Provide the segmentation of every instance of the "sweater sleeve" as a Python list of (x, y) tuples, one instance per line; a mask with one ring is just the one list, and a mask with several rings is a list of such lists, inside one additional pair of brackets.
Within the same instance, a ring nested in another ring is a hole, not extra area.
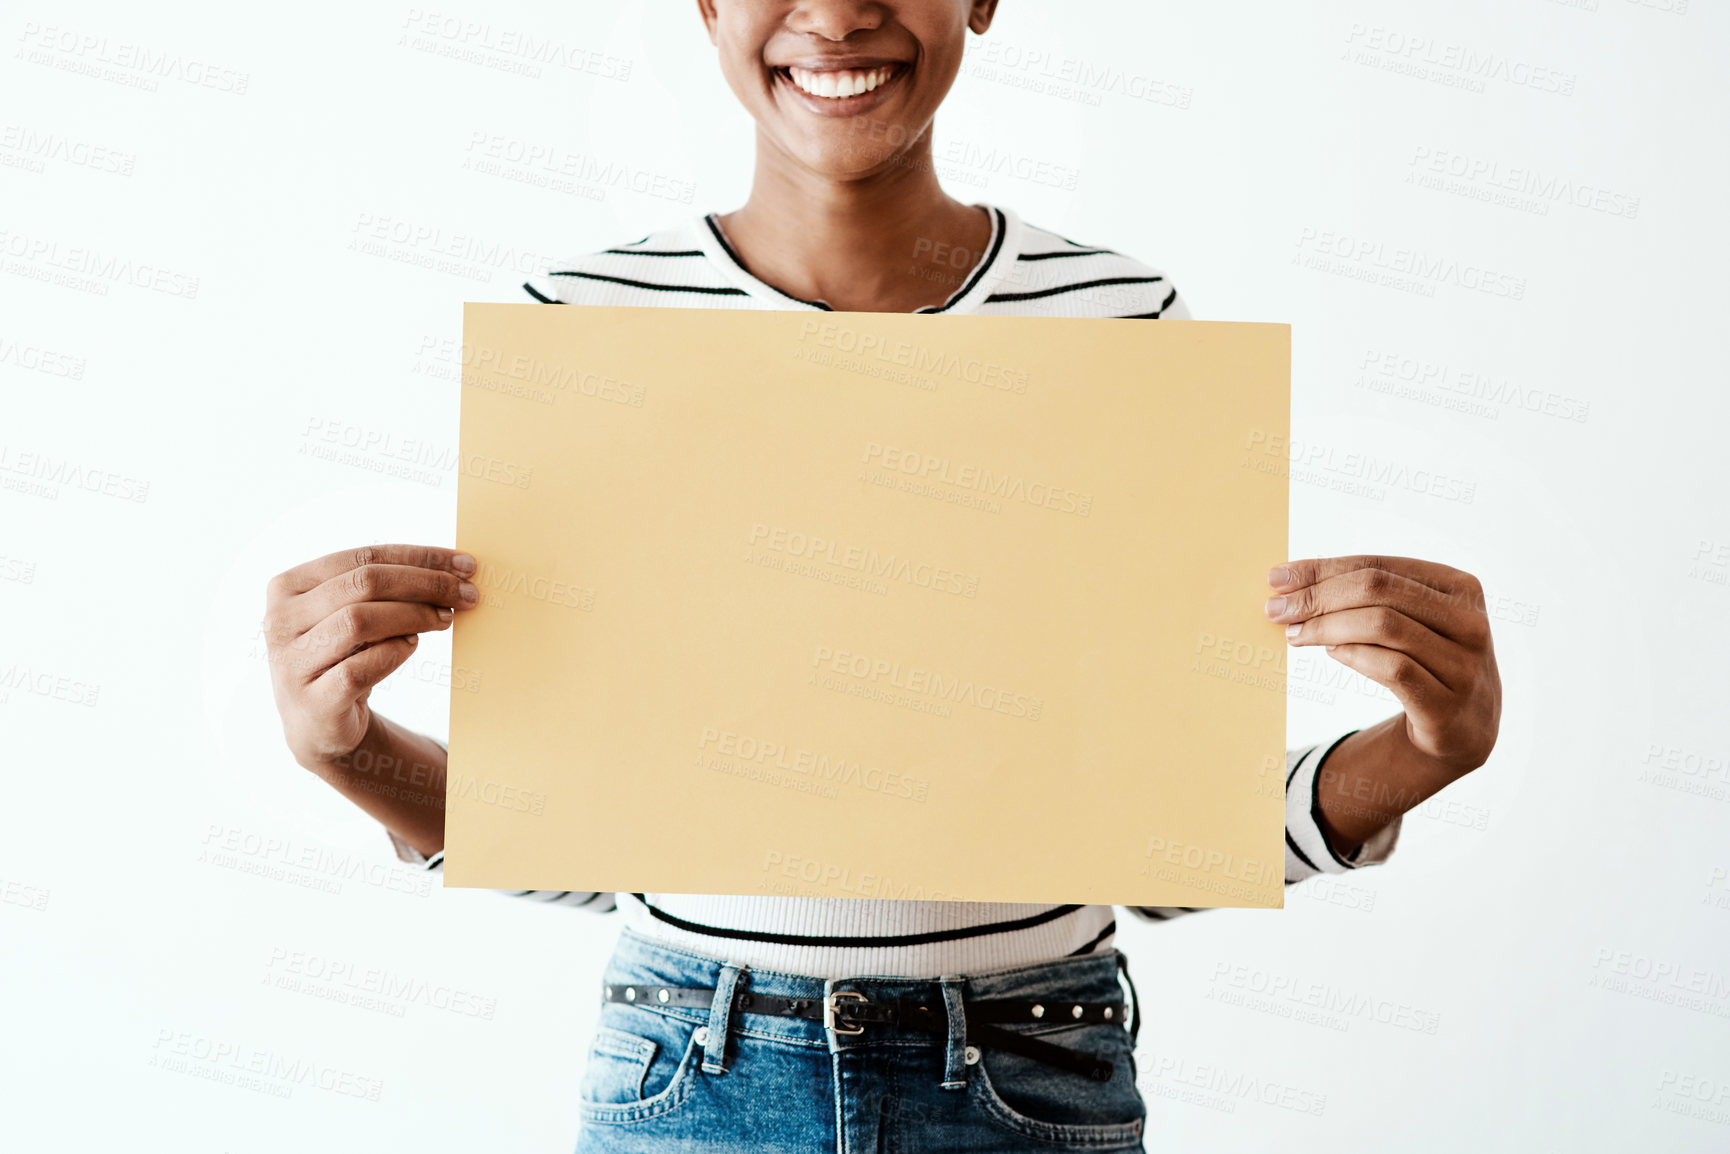
[[(1286, 751), (1286, 773), (1285, 884), (1290, 885), (1322, 873), (1340, 873), (1386, 862), (1396, 847), (1404, 815), (1397, 816), (1350, 855), (1342, 858), (1333, 851), (1321, 826), (1318, 788), (1319, 772), (1328, 755), (1355, 729), (1329, 742)], [(1148, 921), (1162, 921), (1210, 907), (1131, 907), (1129, 911)]]
[(1169, 295), (1158, 313), (1158, 319), (1187, 320), (1194, 319), (1189, 309), (1186, 299), (1180, 295), (1176, 287), (1172, 285)]
[[(545, 904), (555, 904), (570, 908), (579, 908), (597, 912), (610, 912), (616, 908), (616, 897), (612, 892), (529, 891), (512, 891), (496, 890), (492, 892)], [(425, 855), (387, 829), (387, 834), (399, 860), (428, 872), (442, 872), (445, 854), (442, 850), (430, 856)], [(432, 738), (435, 743), (448, 750), (445, 742)]]

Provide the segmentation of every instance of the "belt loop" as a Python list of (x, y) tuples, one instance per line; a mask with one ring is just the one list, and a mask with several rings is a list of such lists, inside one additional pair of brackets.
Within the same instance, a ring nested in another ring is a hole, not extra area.
[(944, 1075), (940, 1087), (946, 1090), (964, 1089), (967, 1085), (965, 1053), (966, 1026), (962, 998), (962, 987), (966, 979), (960, 976), (950, 975), (939, 978), (947, 1016), (947, 1034), (944, 1058)]
[(707, 1029), (707, 1035), (702, 1044), (703, 1055), (702, 1070), (709, 1075), (726, 1073), (726, 1049), (736, 988), (748, 968), (729, 962), (723, 963), (716, 981)]
[(1132, 1049), (1136, 1043), (1141, 1023), (1139, 1000), (1133, 981), (1130, 975), (1126, 956), (1119, 950), (1117, 954), (1117, 967), (1129, 990), (1132, 1016), (1130, 1033)]

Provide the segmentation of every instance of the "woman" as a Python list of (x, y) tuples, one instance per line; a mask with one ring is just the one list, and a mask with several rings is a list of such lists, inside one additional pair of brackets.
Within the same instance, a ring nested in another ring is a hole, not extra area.
[[(530, 891), (517, 897), (595, 911), (624, 910), (627, 925), (604, 980), (602, 1021), (584, 1069), (582, 1151), (685, 1149), (1139, 1150), (1145, 1109), (1133, 1079), (1133, 999), (1124, 1000), (1110, 907)], [(996, 0), (698, 0), (727, 83), (758, 125), (752, 194), (737, 212), (696, 218), (548, 271), (523, 287), (541, 303), (1188, 319), (1183, 299), (1159, 271), (1105, 248), (1076, 243), (1026, 223), (1007, 207), (962, 204), (941, 191), (931, 163), (931, 121), (959, 70), (966, 33), (988, 30)], [(1268, 612), (1295, 645), (1324, 644), (1335, 658), (1392, 689), (1406, 711), (1371, 728), (1287, 753), (1287, 881), (1383, 862), (1395, 847), (1402, 813), (1485, 761), (1495, 740), (1500, 694), (1480, 588), (1468, 573), (1413, 559), (1355, 557), (1289, 562), (1271, 571)], [(422, 782), (436, 799), (443, 792), (444, 747), (369, 710), (367, 692), (412, 653), (419, 632), (443, 628), (477, 603), (474, 558), (440, 547), (380, 546), (334, 554), (278, 575), (269, 586), (267, 622), (277, 703), (294, 756), (384, 823), (403, 860), (442, 866), (443, 807), (378, 785), (382, 777)], [(1163, 921), (1190, 910), (1137, 907), (1135, 916)]]

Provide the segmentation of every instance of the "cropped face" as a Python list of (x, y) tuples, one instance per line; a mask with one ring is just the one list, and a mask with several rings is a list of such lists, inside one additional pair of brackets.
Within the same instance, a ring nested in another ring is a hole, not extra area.
[(988, 27), (998, 0), (698, 0), (726, 81), (757, 123), (762, 136), (783, 155), (811, 171), (840, 180), (868, 176), (890, 166), (924, 136), (959, 71), (967, 32), (983, 33)]

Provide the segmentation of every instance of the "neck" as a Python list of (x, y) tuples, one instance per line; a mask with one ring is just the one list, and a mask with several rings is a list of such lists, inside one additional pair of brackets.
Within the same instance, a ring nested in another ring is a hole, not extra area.
[(929, 134), (924, 134), (882, 172), (855, 179), (835, 180), (798, 165), (760, 132), (752, 190), (744, 207), (718, 218), (740, 260), (755, 277), (794, 297), (822, 301), (841, 311), (909, 311), (945, 302), (965, 279), (990, 239), (991, 223), (988, 213), (950, 198), (941, 188), (932, 165)]

